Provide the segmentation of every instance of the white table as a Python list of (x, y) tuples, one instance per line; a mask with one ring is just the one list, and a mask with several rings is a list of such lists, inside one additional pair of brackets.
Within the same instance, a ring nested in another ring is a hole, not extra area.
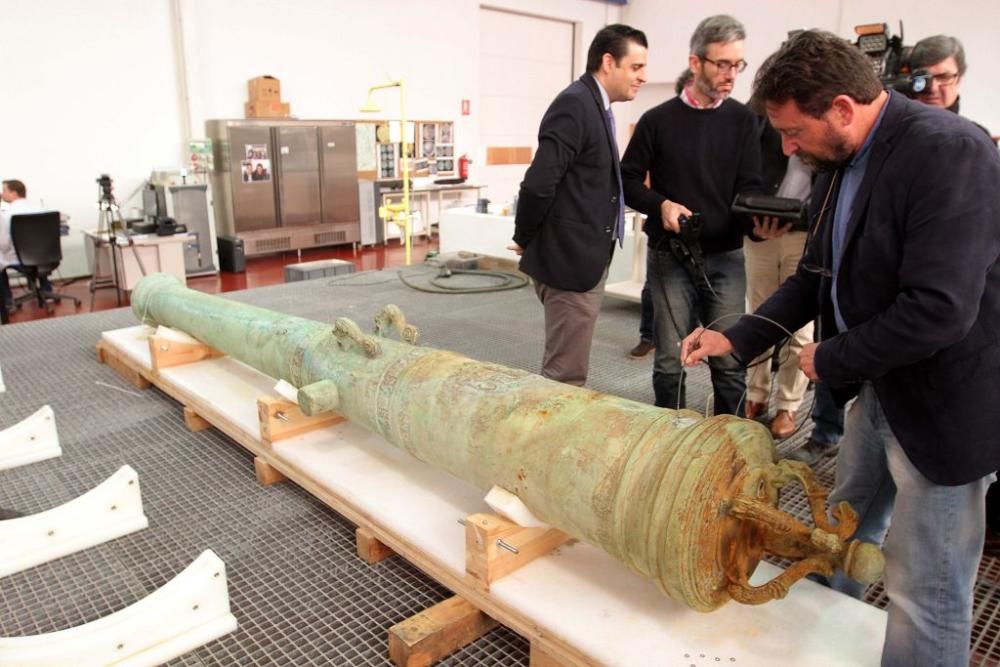
[[(175, 275), (186, 285), (184, 245), (194, 237), (190, 234), (176, 234), (169, 236), (157, 236), (153, 234), (118, 236), (114, 244), (110, 243), (107, 235), (91, 230), (83, 232), (87, 241), (88, 264), (92, 275), (92, 286), (113, 285), (122, 290), (131, 291), (143, 276), (150, 273), (159, 272)], [(110, 250), (113, 244), (115, 253), (113, 262)]]

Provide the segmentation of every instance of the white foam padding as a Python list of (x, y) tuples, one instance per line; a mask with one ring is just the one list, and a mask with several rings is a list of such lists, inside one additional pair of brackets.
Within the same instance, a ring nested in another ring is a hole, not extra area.
[(176, 342), (195, 344), (202, 344), (198, 340), (183, 331), (159, 325), (156, 330), (156, 335), (159, 337)]
[(0, 471), (59, 456), (62, 454), (53, 409), (46, 405), (20, 422), (0, 432)]
[[(147, 527), (148, 521), (143, 512), (141, 496), (137, 473), (126, 464), (98, 486), (61, 506), (33, 515), (0, 521), (0, 576), (6, 576)], [(7, 664), (0, 660), (0, 665)]]
[(206, 550), (176, 577), (143, 599), (106, 617), (73, 628), (45, 634), (23, 637), (0, 638), (0, 665), (17, 665), (21, 667), (94, 667), (113, 664), (117, 667), (142, 667), (159, 665), (235, 630), (238, 623), (230, 611), (225, 564), (212, 550)]

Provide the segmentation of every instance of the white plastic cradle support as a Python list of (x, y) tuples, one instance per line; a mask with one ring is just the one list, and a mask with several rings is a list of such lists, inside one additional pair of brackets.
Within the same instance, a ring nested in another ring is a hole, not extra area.
[(63, 453), (59, 443), (53, 409), (46, 405), (20, 422), (0, 432), (0, 471), (59, 456)]
[(230, 611), (225, 564), (212, 550), (206, 550), (176, 577), (140, 601), (108, 616), (80, 626), (47, 634), (12, 638), (0, 638), (0, 665), (17, 665), (21, 667), (46, 667), (114, 665), (118, 667), (133, 667), (158, 665), (235, 630), (238, 623)]
[[(98, 486), (78, 497), (58, 507), (36, 514), (0, 522), (0, 576), (5, 576), (104, 542), (147, 527), (148, 521), (143, 512), (141, 496), (137, 473), (127, 464)], [(0, 659), (0, 665), (9, 664)]]

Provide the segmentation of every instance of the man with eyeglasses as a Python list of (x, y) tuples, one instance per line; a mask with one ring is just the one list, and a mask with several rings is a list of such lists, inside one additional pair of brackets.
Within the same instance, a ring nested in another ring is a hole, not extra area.
[[(956, 38), (944, 35), (936, 35), (920, 40), (913, 48), (909, 57), (909, 64), (911, 71), (923, 70), (932, 76), (930, 86), (921, 93), (916, 95), (916, 99), (925, 104), (946, 109), (959, 114), (961, 84), (967, 67), (964, 49), (960, 41)], [(975, 123), (983, 131), (990, 135), (985, 127)]]
[(931, 85), (923, 92), (917, 95), (917, 99), (926, 104), (943, 108), (958, 113), (960, 91), (962, 78), (966, 70), (965, 54), (962, 45), (956, 38), (943, 35), (937, 35), (920, 40), (912, 49), (909, 60), (911, 71), (923, 70), (932, 76)]
[[(718, 15), (703, 19), (690, 40), (689, 68), (694, 77), (679, 95), (649, 110), (639, 120), (621, 163), (626, 204), (648, 216), (644, 228), (648, 238), (647, 278), (653, 300), (655, 353), (653, 383), (656, 406), (673, 408), (686, 407), (684, 377), (679, 354), (680, 339), (700, 322), (707, 325), (727, 316), (745, 312), (746, 282), (742, 241), (754, 223), (742, 216), (734, 216), (729, 209), (737, 193), (760, 191), (760, 155), (756, 119), (750, 110), (730, 97), (738, 74), (745, 70), (743, 25), (732, 16)], [(733, 357), (710, 361), (715, 413), (743, 414), (743, 397), (746, 386), (744, 369)], [(691, 239), (682, 234), (681, 223), (695, 212), (700, 213), (700, 248), (704, 260), (699, 266), (683, 258)], [(758, 228), (758, 236), (771, 235), (771, 231)], [(650, 187), (644, 184), (648, 172)]]
[[(814, 382), (827, 383), (841, 405), (853, 397), (838, 455), (831, 507), (844, 500), (860, 515), (854, 539), (884, 544), (889, 605), (882, 666), (968, 667), (973, 595), (984, 532), (984, 496), (1000, 465), (1000, 413), (994, 404), (1000, 371), (1000, 213), (1000, 155), (987, 137), (967, 122), (884, 90), (868, 59), (850, 43), (830, 33), (809, 30), (790, 39), (766, 61), (756, 76), (754, 96), (764, 102), (771, 125), (782, 135), (784, 151), (822, 170), (812, 192), (811, 240), (796, 272), (755, 312), (781, 325), (781, 329), (762, 319), (745, 317), (724, 332), (697, 330), (684, 340), (681, 353), (687, 366), (720, 353), (750, 359), (802, 324), (818, 318), (822, 341), (805, 347), (799, 365)], [(864, 587), (839, 574), (829, 580), (833, 588), (861, 598)]]

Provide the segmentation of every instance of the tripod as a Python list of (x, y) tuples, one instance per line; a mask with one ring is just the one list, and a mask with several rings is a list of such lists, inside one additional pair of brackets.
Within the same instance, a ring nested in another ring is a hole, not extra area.
[[(91, 302), (91, 311), (93, 311), (96, 289), (103, 287), (114, 287), (116, 291), (116, 301), (118, 306), (122, 306), (121, 283), (124, 267), (119, 267), (117, 248), (122, 240), (118, 234), (124, 234), (126, 226), (118, 205), (111, 190), (111, 179), (103, 175), (98, 181), (100, 185), (99, 206), (99, 218), (95, 241), (95, 274), (90, 282)], [(103, 246), (108, 248), (111, 261), (111, 275), (109, 280), (100, 285), (97, 268), (100, 266)], [(145, 276), (146, 270), (142, 259), (131, 237), (126, 237), (128, 245), (132, 250), (141, 272)]]

